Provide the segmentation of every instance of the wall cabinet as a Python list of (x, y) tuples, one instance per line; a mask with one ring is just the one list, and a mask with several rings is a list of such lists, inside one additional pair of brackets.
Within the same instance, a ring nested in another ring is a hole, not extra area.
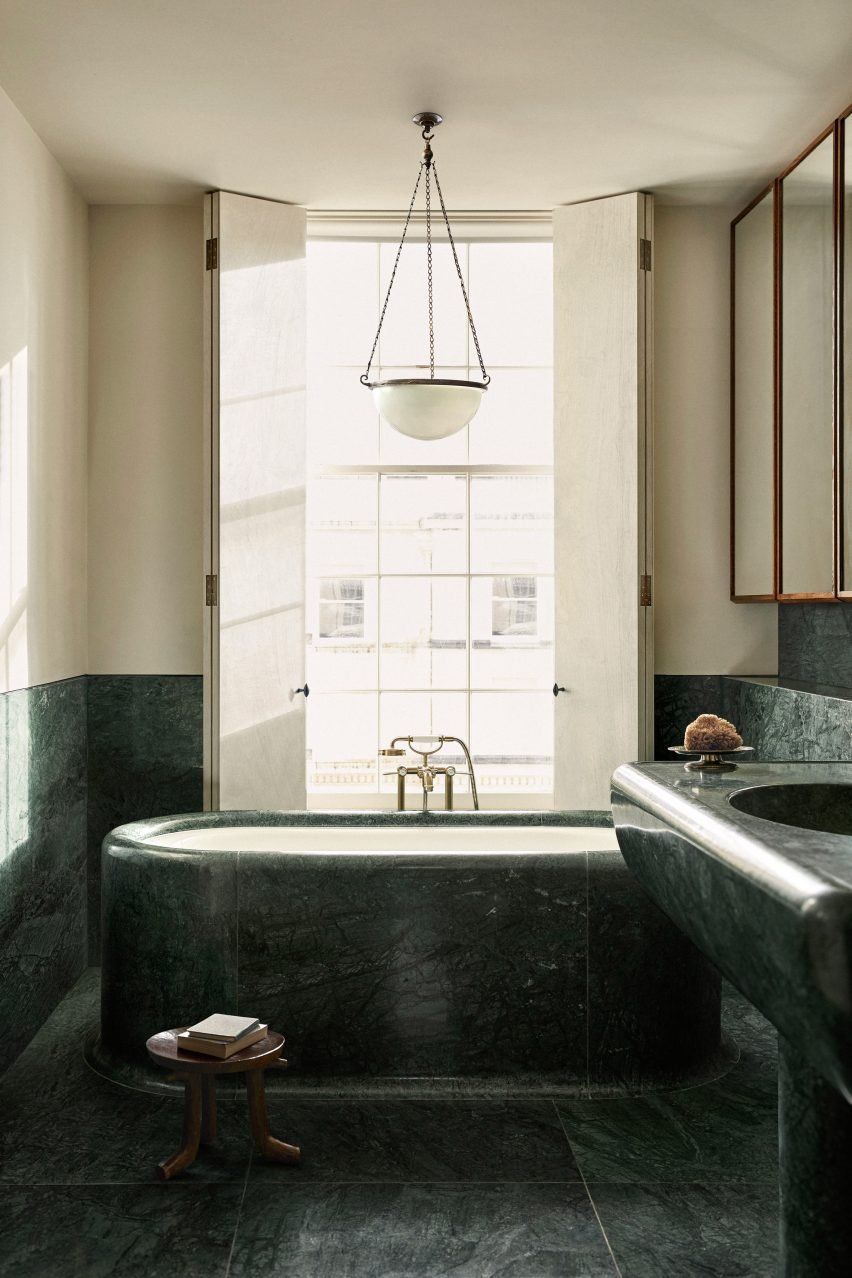
[(852, 385), (844, 376), (851, 363), (852, 321), (845, 297), (852, 264), (852, 189), (844, 174), (852, 172), (852, 108), (847, 110), (733, 220), (731, 231), (731, 597), (736, 601), (838, 600), (852, 595)]

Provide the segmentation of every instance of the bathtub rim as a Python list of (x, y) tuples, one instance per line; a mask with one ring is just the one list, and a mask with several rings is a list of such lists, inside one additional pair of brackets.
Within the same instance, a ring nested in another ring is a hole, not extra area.
[[(170, 856), (234, 856), (240, 849), (189, 847), (170, 848), (151, 840), (160, 836), (195, 830), (259, 826), (289, 828), (365, 829), (374, 828), (420, 829), (453, 828), (461, 829), (566, 827), (571, 828), (611, 829), (612, 823), (610, 813), (594, 810), (531, 812), (514, 811), (431, 813), (351, 810), (317, 811), (304, 810), (237, 809), (224, 811), (185, 813), (148, 818), (120, 825), (108, 832), (102, 843), (102, 852), (131, 851)], [(338, 850), (341, 856), (369, 856), (370, 849)], [(541, 850), (538, 855), (569, 855), (581, 849)], [(247, 851), (250, 856), (281, 855), (278, 850)], [(512, 853), (513, 848), (490, 853), (502, 856)], [(470, 850), (471, 855), (486, 856), (488, 852)], [(300, 855), (295, 849), (284, 855)], [(305, 856), (317, 854), (306, 850)]]

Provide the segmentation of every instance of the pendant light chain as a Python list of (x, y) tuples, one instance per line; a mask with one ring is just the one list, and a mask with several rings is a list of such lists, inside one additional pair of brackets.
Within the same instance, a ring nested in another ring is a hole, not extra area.
[(430, 174), (432, 166), (432, 157), (431, 148), (427, 149), (427, 158), (424, 162), (425, 174), (427, 260), (428, 318), (430, 354), (430, 378), (434, 381), (435, 373), (435, 353), (433, 310), (433, 259), (432, 248)]
[(426, 144), (422, 162), (418, 173), (384, 301), (376, 334), (365, 373), (360, 376), (361, 384), (370, 385), (369, 378), (403, 247), (405, 242), (421, 180), (425, 171), (427, 274), (429, 346), (430, 350), (430, 380), (435, 380), (434, 302), (433, 293), (433, 250), (431, 208), (431, 178), (433, 174), (443, 218), (452, 253), (481, 372), (484, 385), (488, 385), (491, 379), (486, 371), (458, 256), (430, 144), (434, 135), (431, 128), (442, 119), (429, 112), (413, 118), (417, 124), (426, 121), (422, 136)]
[[(491, 380), (486, 371), (467, 293), (443, 197), (436, 166), (433, 161), (432, 168), (441, 208), (450, 244), (465, 305), (478, 360), (484, 382), (487, 386)], [(430, 293), (430, 307), (431, 305), (431, 291)]]
[(418, 173), (405, 222), (401, 238), (383, 305), (377, 330), (365, 373), (360, 376), (360, 382), (365, 385), (369, 385), (369, 375), (377, 347), (390, 296), (413, 211), (423, 171), (421, 167)]

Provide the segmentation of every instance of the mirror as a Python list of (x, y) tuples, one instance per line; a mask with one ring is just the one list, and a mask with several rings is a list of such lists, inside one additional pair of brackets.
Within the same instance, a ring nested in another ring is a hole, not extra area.
[(781, 306), (780, 497), (781, 503), (780, 596), (832, 596), (834, 588), (833, 493), (833, 134), (829, 134), (798, 163), (781, 182)]
[(841, 371), (843, 391), (841, 429), (841, 460), (840, 519), (841, 540), (840, 549), (840, 592), (852, 592), (852, 117), (847, 117), (843, 124), (843, 273), (842, 286), (843, 308), (841, 330)]
[(774, 592), (774, 466), (773, 371), (773, 194), (771, 189), (732, 225), (733, 360), (736, 372), (733, 387), (732, 457), (734, 490), (733, 523), (732, 596), (737, 599), (773, 598)]

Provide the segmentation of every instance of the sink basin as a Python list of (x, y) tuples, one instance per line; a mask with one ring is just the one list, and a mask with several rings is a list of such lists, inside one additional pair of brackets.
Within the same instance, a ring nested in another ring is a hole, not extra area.
[(852, 835), (852, 785), (837, 783), (801, 783), (756, 786), (737, 791), (729, 796), (729, 803), (743, 813), (769, 821), (798, 828), (833, 834)]

